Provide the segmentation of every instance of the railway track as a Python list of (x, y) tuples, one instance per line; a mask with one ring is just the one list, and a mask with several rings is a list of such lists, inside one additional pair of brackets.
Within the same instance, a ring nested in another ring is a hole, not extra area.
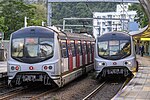
[(13, 97), (21, 93), (26, 89), (27, 89), (27, 87), (23, 87), (9, 88), (8, 86), (3, 89), (1, 89), (0, 94), (0, 100), (8, 100)]
[(37, 94), (39, 95), (32, 96), (30, 100), (40, 100), (38, 99), (43, 100), (44, 99), (44, 95), (45, 97), (48, 93), (48, 95), (53, 95), (53, 92), (58, 90), (60, 88), (54, 88), (49, 90), (48, 90), (44, 92)]
[(27, 100), (25, 99), (30, 100), (36, 100), (41, 97), (44, 97), (44, 95), (49, 94), (57, 89), (53, 87), (44, 87), (46, 86), (42, 87), (44, 86), (42, 85), (38, 86), (33, 86), (19, 87), (16, 89), (15, 88), (6, 92), (7, 93), (1, 93), (0, 96), (0, 100), (11, 100), (9, 99), (16, 100), (20, 100), (24, 99)]
[(113, 80), (109, 81), (107, 80), (102, 83), (94, 90), (92, 92), (82, 99), (83, 100), (109, 100), (116, 95), (118, 91), (122, 90), (125, 85), (130, 81), (132, 77), (128, 78), (126, 80), (112, 81)]
[(83, 100), (87, 100), (91, 98), (100, 91), (100, 90), (104, 85), (105, 83), (106, 85), (106, 81), (104, 81), (104, 82), (97, 87), (97, 88), (84, 98), (83, 99)]

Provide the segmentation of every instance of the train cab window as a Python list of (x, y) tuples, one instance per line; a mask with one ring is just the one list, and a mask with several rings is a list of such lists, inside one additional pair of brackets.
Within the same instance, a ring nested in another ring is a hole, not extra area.
[(28, 57), (37, 57), (38, 55), (38, 50), (39, 52), (38, 48), (39, 50), (38, 45), (38, 38), (26, 38), (25, 41), (25, 55)]
[(105, 42), (99, 42), (98, 45), (98, 51), (99, 49), (98, 54), (104, 56), (109, 54), (108, 47), (108, 41), (103, 41)]
[(16, 39), (12, 40), (12, 44), (13, 42), (12, 47), (12, 56), (15, 57), (23, 57), (23, 52), (24, 42), (24, 38), (18, 38), (20, 39)]
[(40, 57), (44, 57), (44, 58), (48, 56), (48, 57), (53, 56), (53, 42), (54, 40), (53, 39), (41, 38), (40, 39), (40, 53), (39, 51)]
[(114, 41), (109, 41), (109, 54), (110, 56), (117, 55), (119, 52), (119, 41), (118, 41), (112, 40)]
[(127, 40), (121, 40), (120, 43), (120, 54), (125, 55), (129, 55), (131, 51), (130, 48), (130, 42)]
[(98, 53), (100, 57), (106, 58), (110, 60), (115, 60), (122, 59), (130, 55), (131, 54), (131, 50), (130, 41), (128, 40), (113, 40), (109, 41), (104, 41), (98, 42)]
[(33, 37), (28, 37), (24, 38), (14, 38), (12, 41), (12, 45), (11, 50), (12, 50), (11, 54), (13, 58), (19, 61), (21, 61), (27, 63), (35, 63), (39, 62), (52, 58), (53, 54), (53, 49), (54, 39), (52, 38), (48, 38), (44, 37), (40, 38), (36, 37), (37, 38)]
[(66, 42), (61, 42), (61, 48), (62, 56), (63, 58), (67, 58), (68, 56), (67, 47)]

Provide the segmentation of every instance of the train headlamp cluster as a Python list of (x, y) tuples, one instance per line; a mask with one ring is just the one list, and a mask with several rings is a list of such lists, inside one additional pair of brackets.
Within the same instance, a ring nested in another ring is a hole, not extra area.
[(10, 71), (20, 71), (20, 66), (18, 65), (10, 65)]
[(131, 66), (132, 65), (131, 61), (126, 61), (125, 60), (124, 65), (130, 65)]
[(106, 63), (104, 62), (98, 62), (98, 66), (106, 66)]
[(51, 65), (44, 65), (43, 68), (43, 70), (48, 71), (52, 70), (53, 68), (53, 66)]

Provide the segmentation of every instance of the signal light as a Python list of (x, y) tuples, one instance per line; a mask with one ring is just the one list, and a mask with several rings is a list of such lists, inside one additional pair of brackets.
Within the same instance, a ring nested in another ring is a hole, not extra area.
[(46, 66), (44, 66), (44, 69), (47, 70), (49, 68)]
[(113, 65), (117, 65), (117, 62), (113, 62)]
[(17, 67), (14, 69), (19, 70), (19, 66), (15, 66)]
[(32, 70), (35, 68), (32, 66), (30, 66), (29, 69)]

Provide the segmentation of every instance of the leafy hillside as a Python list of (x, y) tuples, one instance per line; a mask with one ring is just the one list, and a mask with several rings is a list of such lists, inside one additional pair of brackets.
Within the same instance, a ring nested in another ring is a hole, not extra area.
[(52, 16), (53, 22), (51, 22), (55, 25), (59, 24), (63, 24), (62, 23), (63, 18), (76, 17), (81, 18), (86, 17), (91, 18), (93, 17), (92, 12), (106, 12), (115, 11), (116, 9), (116, 3), (103, 3), (105, 2), (101, 3), (100, 2), (96, 3), (53, 3), (52, 6), (52, 12), (53, 10)]
[[(44, 1), (42, 5), (41, 2), (41, 0), (39, 0), (40, 3), (35, 3), (35, 4), (27, 2), (24, 1), (26, 0), (0, 0), (0, 31), (5, 33), (5, 39), (9, 39), (10, 34), (15, 31), (23, 27), (24, 27), (24, 18), (25, 16), (29, 18), (27, 20), (28, 26), (37, 25), (41, 25), (42, 21), (45, 21), (46, 23), (47, 18), (46, 13), (47, 15), (46, 7), (47, 7)], [(78, 17), (78, 18), (89, 17), (89, 18), (93, 17), (92, 12), (98, 12), (115, 11), (116, 7), (116, 3), (52, 3), (52, 24), (55, 25), (62, 25), (63, 21), (63, 18)], [(76, 24), (81, 24), (82, 26), (82, 22), (78, 21), (68, 21), (67, 24), (71, 24), (75, 25)], [(88, 25), (92, 25), (92, 22), (89, 22)], [(76, 27), (71, 27), (71, 29), (74, 28), (78, 28)]]

